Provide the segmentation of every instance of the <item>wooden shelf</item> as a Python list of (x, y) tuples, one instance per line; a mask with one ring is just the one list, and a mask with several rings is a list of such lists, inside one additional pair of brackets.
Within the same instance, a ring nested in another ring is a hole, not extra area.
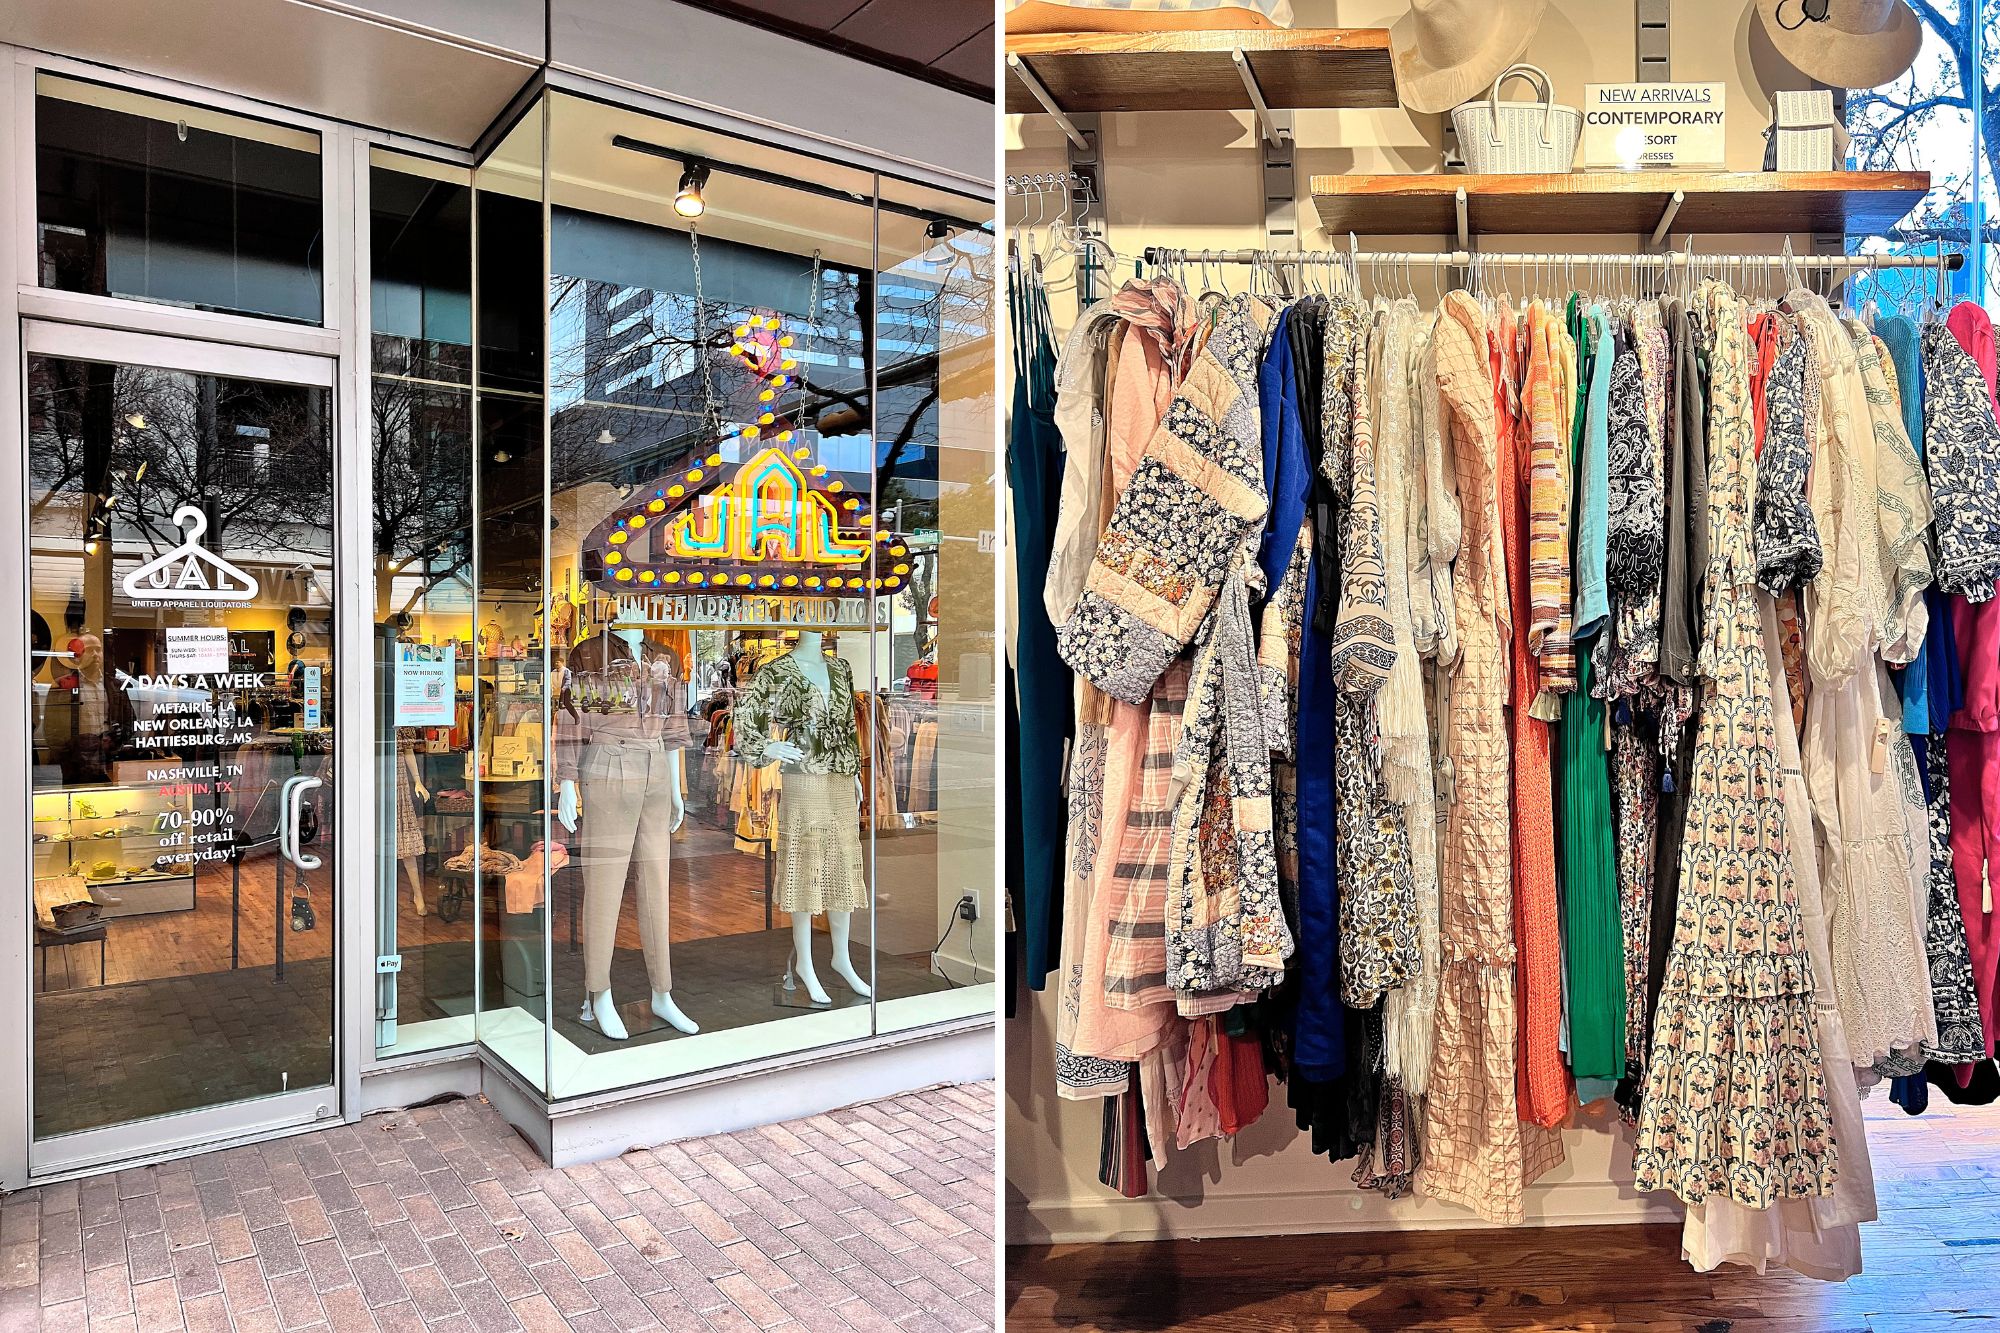
[(1314, 175), (1309, 185), (1323, 228), (1331, 234), (1453, 234), (1457, 231), (1456, 191), (1467, 190), (1469, 230), (1474, 234), (1653, 233), (1678, 190), (1684, 196), (1671, 225), (1676, 233), (1883, 232), (1900, 220), (1931, 187), (1927, 172), (1727, 173), (1649, 171), (1506, 175)]
[[(1253, 105), (1233, 57), (1241, 49), (1268, 107), (1275, 110), (1350, 107), (1384, 108), (1397, 105), (1386, 28), (1186, 31), (1182, 32), (1020, 34), (1006, 37), (1007, 56), (1020, 59), (1066, 112), (1201, 110), (1252, 110)], [(1045, 109), (1013, 71), (1009, 62), (1005, 108), (1008, 114), (1036, 113)]]

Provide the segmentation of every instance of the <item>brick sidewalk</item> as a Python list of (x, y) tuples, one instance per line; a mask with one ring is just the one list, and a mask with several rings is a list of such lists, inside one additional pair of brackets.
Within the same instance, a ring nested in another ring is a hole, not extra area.
[(989, 1329), (994, 1325), (994, 1089), (989, 1082), (929, 1091), (736, 1134), (684, 1141), (581, 1167), (552, 1170), (481, 1100), (369, 1116), (362, 1123), (9, 1195), (0, 1206), (0, 1333), (16, 1330), (479, 1330), (680, 1330)]

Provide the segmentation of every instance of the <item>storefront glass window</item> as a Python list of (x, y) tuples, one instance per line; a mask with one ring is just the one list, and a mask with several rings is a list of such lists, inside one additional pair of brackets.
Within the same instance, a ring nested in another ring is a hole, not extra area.
[(473, 821), (468, 836), (447, 863), (448, 892), (462, 889), (473, 908), (480, 945), (475, 989), (478, 1039), (538, 1091), (547, 1091), (550, 1002), (548, 978), (551, 796), (547, 682), (548, 639), (543, 626), (550, 522), (545, 396), (543, 141), (545, 106), (538, 103), (475, 171), (473, 543), (474, 595), (469, 692)]
[[(872, 417), (867, 329), (872, 302), (873, 224), (869, 175), (570, 98), (550, 104), (550, 617), (558, 825), (572, 861), (553, 897), (572, 909), (553, 922), (555, 1098), (870, 1035), (873, 979), (855, 696), (870, 678), (867, 568), (876, 557), (855, 507), (868, 502)], [(684, 218), (673, 201), (686, 188), (699, 192), (699, 216)]]
[(1989, 109), (2000, 68), (1992, 9), (1969, 0), (1945, 0), (1921, 8), (1922, 43), (1912, 68), (1885, 86), (1846, 93), (1845, 122), (1851, 138), (1849, 164), (1858, 169), (1930, 171), (1934, 181), (1925, 198), (1886, 237), (1852, 237), (1850, 249), (1916, 253), (1960, 252), (1965, 265), (1940, 285), (1933, 270), (1885, 270), (1856, 278), (1857, 296), (1876, 300), (1884, 307), (1913, 311), (1927, 300), (1990, 302), (2000, 295), (2000, 268), (1989, 255), (2000, 217), (2000, 137), (1989, 127)]
[(964, 197), (888, 180), (882, 181), (875, 339), (879, 409), (874, 487), (878, 509), (907, 540), (908, 555), (891, 560), (887, 572), (905, 581), (880, 595), (890, 606), (877, 635), (873, 666), (881, 724), (871, 729), (876, 943), (878, 959), (878, 1031), (900, 1029), (993, 1010), (1000, 908), (995, 893), (998, 645), (994, 637), (996, 571), (992, 335), (993, 247), (989, 205)]
[(35, 129), (39, 284), (48, 288), (316, 324), (323, 319), (324, 217), (320, 144), (315, 133), (71, 79), (42, 74), (37, 83)]
[[(473, 768), (500, 891), (481, 962), (480, 1040), (555, 1100), (863, 1039), (880, 1030), (990, 1012), (994, 940), (990, 372), (985, 370), (990, 246), (976, 202), (943, 195), (878, 214), (874, 174), (598, 103), (552, 95), (479, 168), (476, 577), (480, 669)], [(488, 211), (530, 207), (521, 187), (541, 176), (546, 193), (546, 385), (504, 382), (529, 320), (493, 246), (540, 247), (541, 232), (500, 227)], [(525, 784), (517, 825), (491, 810), (512, 781)], [(978, 920), (957, 913), (970, 893)]]
[(373, 451), (375, 665), (378, 679), (377, 808), (378, 957), (391, 963), (377, 972), (375, 1039), (378, 1055), (406, 1054), (472, 1040), (475, 950), (471, 878), (464, 855), (473, 831), (472, 690), (474, 660), (472, 598), (471, 172), (377, 150), (369, 172), (372, 341), (370, 420)]

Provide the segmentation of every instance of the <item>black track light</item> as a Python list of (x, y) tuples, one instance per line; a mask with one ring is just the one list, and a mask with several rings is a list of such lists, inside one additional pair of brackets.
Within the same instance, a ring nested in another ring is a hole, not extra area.
[(706, 164), (696, 159), (689, 159), (684, 161), (684, 167), (673, 203), (674, 212), (683, 218), (692, 219), (702, 216), (707, 208), (702, 191), (709, 178), (710, 170)]

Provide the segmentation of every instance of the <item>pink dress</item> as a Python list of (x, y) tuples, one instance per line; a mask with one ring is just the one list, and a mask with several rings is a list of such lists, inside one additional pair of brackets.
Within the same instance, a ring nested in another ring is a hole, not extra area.
[[(1950, 772), (1950, 843), (1960, 904), (1965, 920), (1976, 996), (1982, 1019), (1985, 1048), (1992, 1051), (2000, 1031), (2000, 1004), (1996, 1004), (1996, 980), (2000, 978), (2000, 915), (1993, 912), (1987, 873), (2000, 874), (2000, 597), (1975, 605), (1956, 595), (1949, 597), (1964, 689), (1964, 705), (1953, 714), (1946, 743)], [(1996, 348), (1991, 321), (1979, 306), (1962, 302), (1948, 315), (1946, 326), (1978, 367), (1987, 384), (1989, 405), (2000, 413), (2000, 400), (1995, 400)], [(1960, 1083), (1969, 1079), (1970, 1066), (1961, 1066)]]

